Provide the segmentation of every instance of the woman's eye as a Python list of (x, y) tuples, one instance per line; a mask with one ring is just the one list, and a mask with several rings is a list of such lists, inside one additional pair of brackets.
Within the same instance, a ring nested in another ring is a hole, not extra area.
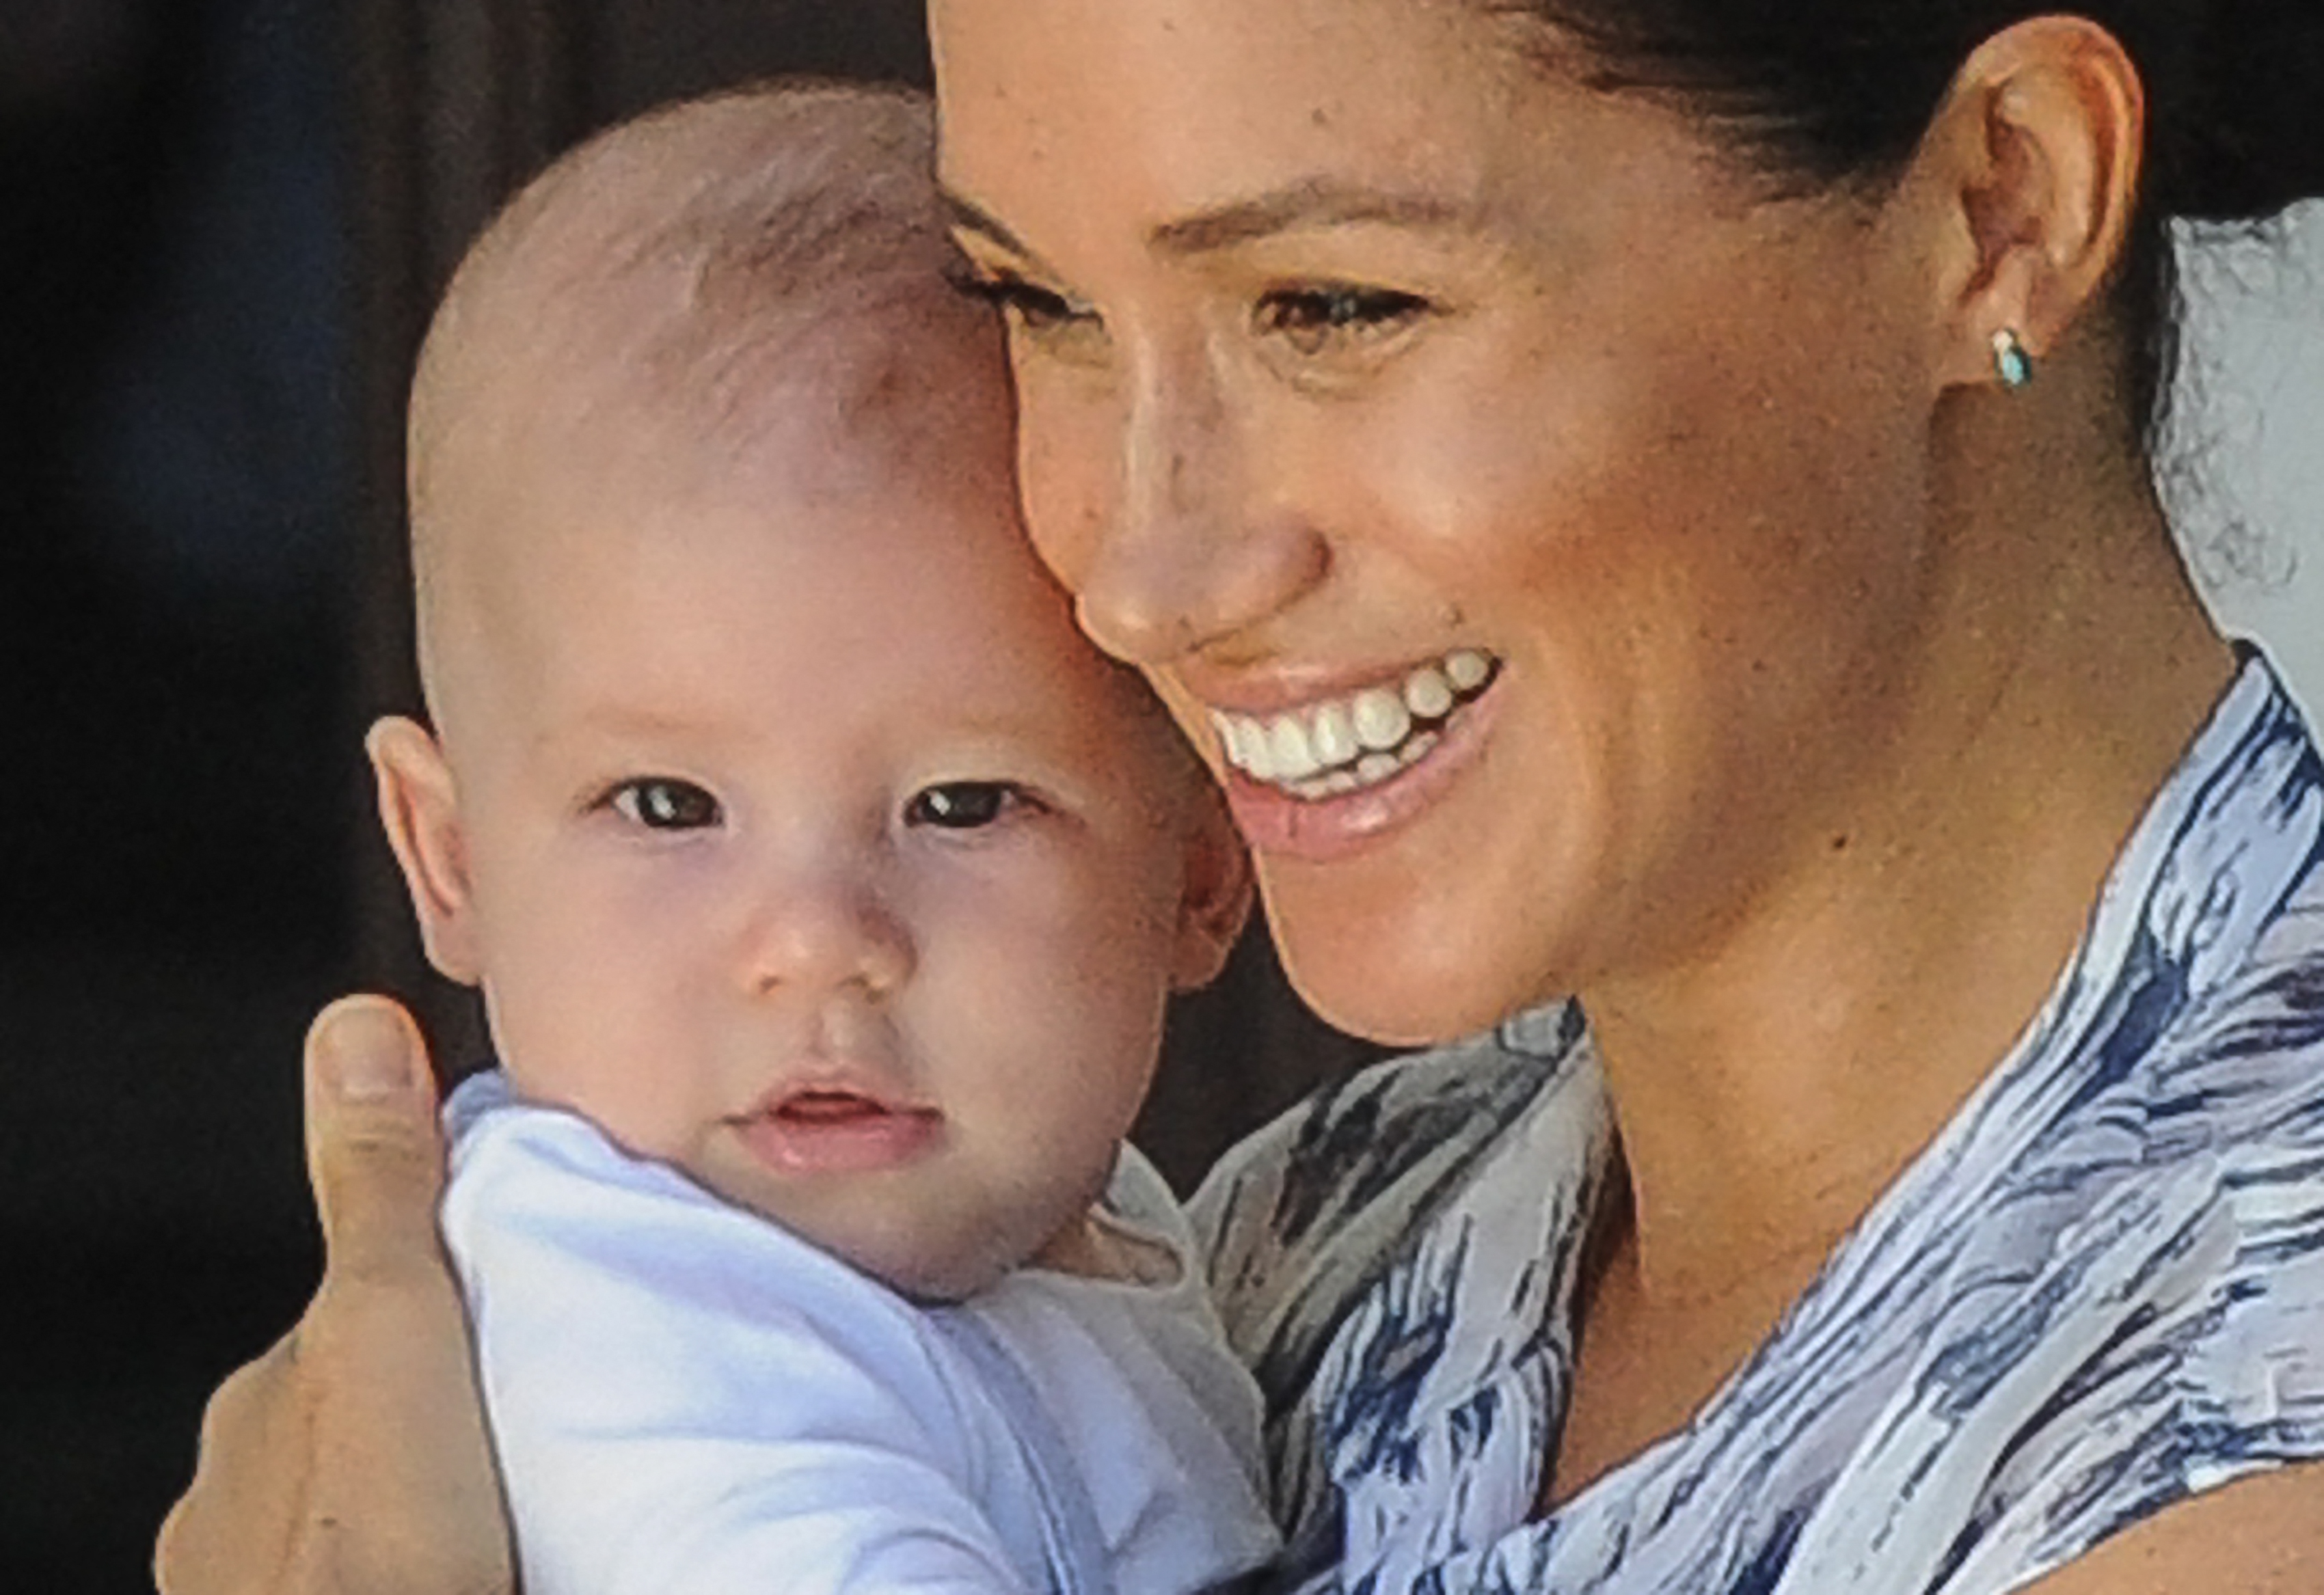
[(1255, 318), (1260, 331), (1279, 337), (1303, 355), (1323, 354), (1339, 346), (1359, 345), (1401, 330), (1431, 310), (1430, 303), (1417, 295), (1399, 290), (1330, 284), (1271, 290), (1260, 299)]
[(668, 778), (647, 778), (626, 781), (610, 795), (611, 807), (625, 818), (650, 830), (678, 831), (706, 828), (721, 824), (724, 813), (715, 797), (691, 782)]
[(904, 816), (907, 824), (957, 830), (969, 830), (990, 826), (1014, 810), (1035, 801), (1020, 788), (1001, 781), (956, 781), (930, 786), (914, 794), (908, 803)]
[(955, 276), (955, 286), (973, 299), (997, 307), (1012, 327), (1037, 335), (1095, 326), (1095, 312), (1061, 293), (1005, 272)]

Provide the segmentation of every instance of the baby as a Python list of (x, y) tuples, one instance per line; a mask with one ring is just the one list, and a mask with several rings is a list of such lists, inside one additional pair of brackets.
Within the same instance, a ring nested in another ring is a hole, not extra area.
[(483, 990), (503, 1071), (470, 1081), (447, 1107), (456, 1147), (442, 1227), (475, 1314), (483, 1383), (530, 1592), (1195, 1590), (1262, 1564), (1277, 1543), (1259, 1496), (1259, 1400), (1213, 1314), (1188, 1231), (1156, 1173), (1122, 1142), (1154, 1067), (1166, 996), (1213, 975), (1249, 906), (1247, 867), (1206, 780), (1139, 682), (1093, 652), (1022, 539), (1012, 490), (1010, 400), (996, 328), (949, 289), (925, 106), (904, 94), (789, 88), (681, 106), (604, 135), (551, 169), (502, 216), (462, 266), (428, 338), (411, 405), (411, 502), (422, 672), (434, 729), (390, 717), (368, 737), (383, 820), (437, 967)]

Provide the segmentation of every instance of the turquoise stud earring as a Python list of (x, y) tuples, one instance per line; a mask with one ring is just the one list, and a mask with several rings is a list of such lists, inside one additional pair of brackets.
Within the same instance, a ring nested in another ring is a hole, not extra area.
[(2024, 389), (2033, 381), (2034, 368), (2033, 358), (2014, 329), (2005, 328), (1994, 332), (1991, 340), (1996, 372), (2004, 388), (2013, 392)]

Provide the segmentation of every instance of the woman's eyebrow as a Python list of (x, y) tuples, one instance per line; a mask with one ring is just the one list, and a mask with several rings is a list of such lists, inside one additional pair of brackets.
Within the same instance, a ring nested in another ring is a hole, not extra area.
[(981, 235), (1030, 263), (1039, 264), (1039, 257), (1006, 225), (972, 200), (951, 189), (939, 187), (939, 198), (953, 226)]
[[(1246, 199), (1236, 200), (1154, 226), (1148, 233), (1148, 245), (1158, 253), (1181, 256), (1214, 253), (1291, 229), (1372, 223), (1410, 229), (1479, 230), (1481, 220), (1473, 206), (1436, 195), (1416, 194), (1320, 178), (1299, 180)], [(1039, 256), (1004, 223), (957, 191), (945, 188), (941, 198), (954, 226), (982, 236), (1030, 263), (1040, 264)]]
[(1374, 223), (1409, 229), (1476, 229), (1480, 219), (1472, 207), (1441, 196), (1388, 189), (1327, 178), (1310, 178), (1158, 226), (1149, 233), (1149, 244), (1157, 252), (1182, 255), (1205, 254), (1233, 247), (1287, 230)]

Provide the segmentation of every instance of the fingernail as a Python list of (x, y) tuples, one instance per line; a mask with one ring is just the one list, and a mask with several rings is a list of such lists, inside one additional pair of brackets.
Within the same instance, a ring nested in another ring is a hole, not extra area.
[(412, 1053), (407, 1030), (392, 1010), (372, 1003), (355, 1003), (329, 1015), (318, 1044), (327, 1076), (339, 1098), (353, 1102), (376, 1101), (412, 1089)]

